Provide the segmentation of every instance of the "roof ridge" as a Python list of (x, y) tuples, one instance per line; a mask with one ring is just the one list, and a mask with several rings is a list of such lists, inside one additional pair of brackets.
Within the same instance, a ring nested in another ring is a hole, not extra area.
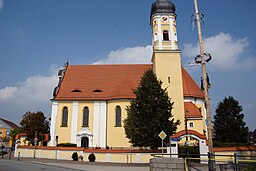
[(67, 66), (149, 66), (153, 64), (72, 64), (74, 65), (70, 64)]
[(15, 124), (15, 123), (5, 119), (1, 118), (0, 119), (0, 120), (4, 121), (6, 124), (13, 128), (18, 128), (17, 124)]

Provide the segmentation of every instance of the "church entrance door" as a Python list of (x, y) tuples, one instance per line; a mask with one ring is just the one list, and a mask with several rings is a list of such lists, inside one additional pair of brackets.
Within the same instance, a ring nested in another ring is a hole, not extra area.
[(83, 137), (81, 140), (81, 147), (87, 148), (88, 146), (89, 148), (89, 141), (88, 137)]

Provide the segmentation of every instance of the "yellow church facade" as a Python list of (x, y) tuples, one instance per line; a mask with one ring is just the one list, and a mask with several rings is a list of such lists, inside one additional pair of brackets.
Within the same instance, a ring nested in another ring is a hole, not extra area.
[(205, 115), (204, 94), (192, 78), (182, 66), (177, 36), (175, 7), (173, 3), (168, 0), (157, 0), (152, 5), (150, 18), (150, 22), (152, 29), (152, 43), (153, 49), (152, 60), (152, 64), (102, 65), (65, 65), (63, 69), (59, 72), (59, 84), (55, 87), (52, 101), (51, 124), (50, 132), (51, 138), (49, 145), (54, 147), (57, 143), (73, 143), (80, 147), (99, 147), (101, 148), (116, 147), (120, 148), (131, 147), (131, 145), (126, 137), (123, 125), (123, 121), (127, 116), (126, 108), (135, 97), (132, 91), (138, 87), (141, 78), (146, 70), (152, 69), (159, 80), (163, 82), (162, 86), (167, 89), (168, 94), (174, 104), (172, 112), (175, 119), (181, 121), (177, 131), (191, 130), (201, 135), (206, 135), (207, 131), (205, 123), (206, 116)]

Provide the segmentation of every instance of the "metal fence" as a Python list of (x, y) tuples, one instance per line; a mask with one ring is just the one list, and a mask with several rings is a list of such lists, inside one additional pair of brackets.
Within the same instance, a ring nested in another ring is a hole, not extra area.
[[(248, 155), (239, 155), (235, 154), (233, 155), (217, 155), (208, 153), (210, 154), (206, 155), (208, 154), (172, 154), (172, 156), (181, 157), (185, 158), (184, 159), (184, 165), (185, 171), (236, 171), (256, 171), (256, 156)], [(170, 157), (170, 155), (168, 154), (155, 154), (154, 157)]]

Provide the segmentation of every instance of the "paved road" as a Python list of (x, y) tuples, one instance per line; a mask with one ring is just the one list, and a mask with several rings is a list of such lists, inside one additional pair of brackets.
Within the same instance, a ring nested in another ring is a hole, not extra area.
[(74, 171), (74, 169), (63, 168), (55, 166), (49, 166), (41, 164), (32, 163), (19, 161), (9, 160), (0, 160), (0, 171), (40, 171), (44, 170), (45, 171)]
[(20, 161), (14, 160), (6, 160), (0, 159), (0, 171), (52, 171), (73, 171), (77, 170), (90, 171), (148, 171), (150, 170), (148, 166), (140, 166), (132, 165), (134, 166), (119, 164), (99, 163), (91, 164), (83, 162), (64, 161), (48, 160), (39, 160), (27, 159), (25, 160), (21, 159)]

